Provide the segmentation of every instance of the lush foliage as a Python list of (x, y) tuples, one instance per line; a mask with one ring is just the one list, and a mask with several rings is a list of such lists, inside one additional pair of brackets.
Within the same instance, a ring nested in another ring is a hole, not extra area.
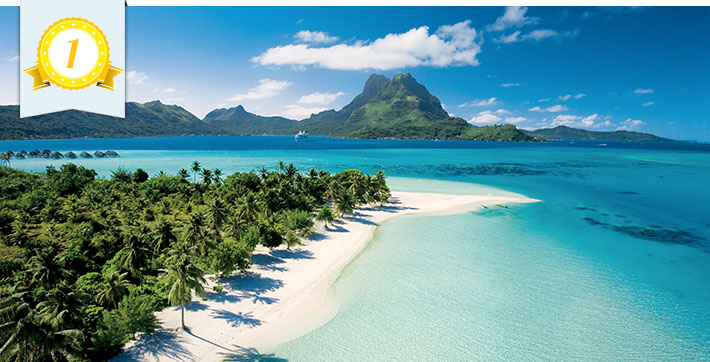
[(110, 179), (97, 179), (95, 171), (67, 163), (59, 169), (48, 167), (46, 173), (36, 174), (0, 167), (0, 296), (0, 349), (0, 360), (59, 361), (105, 360), (119, 351), (124, 343), (142, 333), (151, 333), (158, 325), (153, 313), (170, 305), (183, 306), (196, 295), (204, 295), (205, 272), (219, 277), (249, 270), (253, 250), (259, 244), (272, 248), (285, 244), (289, 248), (301, 244), (301, 239), (314, 232), (314, 218), (332, 224), (336, 214), (347, 214), (360, 204), (384, 202), (390, 197), (383, 172), (370, 176), (356, 170), (347, 170), (334, 175), (314, 169), (303, 175), (292, 165), (280, 163), (277, 169), (234, 174), (224, 178), (219, 170), (206, 170), (196, 161), (189, 170), (182, 169), (177, 176), (158, 175), (150, 178), (143, 170), (117, 170)]
[(526, 131), (526, 133), (537, 138), (545, 140), (596, 140), (619, 141), (643, 141), (662, 142), (673, 141), (669, 139), (656, 136), (652, 134), (630, 131), (614, 131), (610, 132), (596, 131), (591, 131), (564, 126), (558, 126), (553, 128), (540, 129), (533, 131)]

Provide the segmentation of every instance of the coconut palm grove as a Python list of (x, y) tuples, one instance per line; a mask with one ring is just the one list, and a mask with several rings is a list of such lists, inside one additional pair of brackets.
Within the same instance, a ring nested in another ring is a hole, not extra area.
[(370, 176), (352, 168), (335, 174), (314, 169), (302, 174), (291, 164), (224, 177), (219, 169), (204, 169), (195, 161), (188, 169), (183, 169), (175, 176), (160, 173), (151, 178), (142, 168), (132, 172), (120, 168), (108, 179), (100, 179), (93, 170), (69, 163), (57, 169), (49, 165), (44, 173), (31, 173), (4, 167), (0, 169), (0, 278), (2, 337), (0, 360), (49, 361), (74, 361), (105, 360), (118, 353), (126, 342), (142, 334), (154, 332), (158, 325), (154, 312), (170, 306), (181, 306), (183, 329), (190, 321), (184, 307), (194, 295), (203, 296), (207, 274), (217, 277), (246, 272), (251, 265), (252, 252), (257, 245), (272, 248), (285, 244), (289, 249), (314, 232), (315, 221), (323, 222), (326, 228), (338, 217), (351, 213), (359, 205), (385, 203), (390, 196), (383, 171)]

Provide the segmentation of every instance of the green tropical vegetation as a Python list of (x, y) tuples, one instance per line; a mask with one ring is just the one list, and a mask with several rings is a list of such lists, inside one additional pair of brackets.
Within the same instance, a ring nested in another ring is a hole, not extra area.
[(641, 141), (662, 142), (673, 141), (670, 139), (659, 137), (652, 134), (625, 130), (608, 132), (600, 131), (591, 131), (565, 126), (558, 126), (553, 128), (548, 128), (531, 131), (523, 131), (529, 135), (544, 140), (596, 140), (619, 141), (633, 141), (637, 142)]
[(347, 170), (334, 174), (313, 169), (303, 174), (294, 166), (281, 163), (275, 170), (262, 169), (223, 177), (221, 171), (206, 169), (196, 162), (188, 169), (182, 169), (175, 177), (161, 173), (151, 178), (142, 170), (117, 169), (109, 179), (99, 179), (94, 171), (69, 163), (57, 169), (49, 165), (44, 173), (31, 173), (0, 166), (0, 361), (85, 361), (106, 360), (119, 352), (127, 341), (155, 331), (158, 326), (154, 313), (169, 306), (180, 307), (183, 328), (191, 322), (184, 308), (197, 296), (205, 296), (205, 274), (223, 277), (249, 270), (255, 246), (294, 248), (315, 230), (315, 221), (332, 224), (336, 216), (351, 213), (360, 205), (385, 203), (390, 196), (383, 171), (370, 176), (357, 170)]

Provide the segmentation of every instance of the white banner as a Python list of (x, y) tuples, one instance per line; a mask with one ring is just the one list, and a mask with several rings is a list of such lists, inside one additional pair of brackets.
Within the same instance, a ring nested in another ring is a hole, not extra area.
[(22, 0), (20, 11), (20, 117), (26, 117), (73, 109), (124, 118), (125, 114), (125, 9), (124, 0), (65, 0), (59, 1), (37, 0)]

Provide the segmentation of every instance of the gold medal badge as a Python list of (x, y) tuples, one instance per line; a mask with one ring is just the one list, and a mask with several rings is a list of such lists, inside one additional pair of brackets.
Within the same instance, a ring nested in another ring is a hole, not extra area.
[(65, 89), (75, 90), (85, 88), (93, 84), (103, 88), (113, 90), (113, 78), (123, 71), (110, 65), (109, 56), (109, 47), (106, 37), (98, 26), (85, 19), (79, 18), (67, 18), (58, 21), (53, 24), (45, 31), (40, 40), (38, 48), (38, 60), (36, 66), (27, 69), (24, 71), (34, 78), (33, 90), (50, 86), (50, 83)]

